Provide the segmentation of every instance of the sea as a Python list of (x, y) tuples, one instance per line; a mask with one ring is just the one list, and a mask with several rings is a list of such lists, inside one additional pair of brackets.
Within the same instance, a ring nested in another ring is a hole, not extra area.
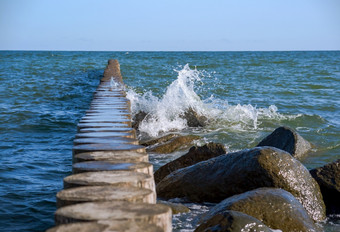
[[(133, 114), (143, 111), (149, 114), (148, 120), (143, 121), (140, 127), (140, 139), (154, 138), (171, 133), (186, 135), (194, 134), (202, 137), (194, 143), (199, 146), (212, 141), (223, 144), (228, 153), (253, 147), (267, 135), (280, 126), (287, 126), (295, 130), (303, 137), (314, 145), (312, 151), (301, 160), (308, 170), (340, 159), (340, 51), (210, 52), (129, 52), (15, 51), (0, 51), (0, 231), (43, 231), (54, 226), (54, 213), (56, 209), (56, 193), (63, 189), (63, 178), (71, 174), (72, 168), (72, 148), (78, 122), (88, 108), (95, 90), (106, 66), (108, 59), (118, 59)], [(185, 202), (179, 198), (171, 201), (184, 203), (192, 212), (173, 216), (173, 231), (193, 231), (197, 223), (197, 218), (214, 205), (209, 203), (197, 204)], [(206, 117), (209, 121), (205, 127), (190, 128), (180, 115), (189, 108)], [(155, 169), (184, 154), (186, 149), (169, 154), (149, 154)], [(322, 225), (325, 231), (340, 231), (340, 215), (332, 215)]]

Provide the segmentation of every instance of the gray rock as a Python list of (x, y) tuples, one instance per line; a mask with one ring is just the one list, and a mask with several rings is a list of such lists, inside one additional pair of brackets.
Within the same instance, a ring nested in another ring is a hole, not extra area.
[(163, 143), (169, 142), (172, 139), (176, 137), (177, 137), (181, 136), (177, 134), (168, 134), (161, 137), (157, 138), (155, 138), (145, 141), (140, 141), (140, 145), (142, 145), (146, 147), (152, 146), (155, 145), (159, 145)]
[(322, 167), (317, 168), (310, 171), (310, 172), (313, 177), (318, 183), (320, 187), (326, 207), (326, 214), (340, 214), (340, 159), (337, 160)]
[(271, 147), (260, 147), (219, 156), (173, 172), (158, 183), (156, 188), (158, 197), (168, 198), (185, 197), (194, 202), (218, 202), (228, 197), (262, 187), (270, 187), (281, 188), (293, 194), (303, 205), (313, 220), (317, 221), (321, 221), (325, 219), (325, 207), (319, 187), (308, 171), (299, 161), (295, 159), (287, 152)]
[(255, 232), (259, 231), (264, 232), (271, 232), (273, 231), (269, 228), (259, 220), (253, 217), (243, 213), (235, 211), (229, 210), (225, 210), (227, 211), (219, 212), (212, 216), (206, 221), (199, 226), (194, 232), (238, 232), (242, 231), (247, 232)]
[(147, 147), (147, 151), (150, 152), (166, 154), (168, 154), (180, 149), (183, 149), (191, 146), (192, 142), (201, 138), (201, 137), (194, 135), (188, 135), (184, 136), (176, 136), (168, 141), (164, 143), (159, 144), (154, 146)]
[(137, 114), (133, 115), (132, 122), (132, 128), (133, 128), (137, 131), (138, 131), (140, 123), (142, 122), (147, 115), (148, 114), (143, 111), (139, 111)]
[[(191, 108), (189, 108), (182, 114), (178, 116), (186, 120), (187, 122), (188, 127), (203, 127), (207, 124), (208, 120), (206, 116), (200, 115), (195, 111)], [(143, 111), (138, 111), (133, 117), (132, 123), (132, 127), (138, 131), (140, 123), (144, 120), (146, 120), (146, 121), (152, 117), (152, 115), (147, 113)]]
[(157, 204), (163, 204), (169, 206), (171, 208), (172, 212), (173, 215), (182, 213), (186, 213), (190, 212), (190, 209), (184, 205), (179, 203), (168, 202), (168, 201), (157, 200)]
[(257, 147), (266, 146), (270, 146), (278, 148), (282, 150), (286, 151), (296, 158), (300, 158), (305, 154), (312, 148), (311, 144), (299, 135), (298, 133), (287, 127), (280, 127), (275, 130), (258, 144)]
[(177, 159), (172, 161), (161, 167), (154, 173), (154, 177), (156, 184), (159, 182), (166, 176), (172, 172), (185, 167), (190, 166), (199, 162), (224, 154), (226, 154), (226, 151), (223, 145), (214, 143), (213, 144), (212, 142), (200, 147), (196, 146), (191, 147), (189, 151), (185, 154)]
[(307, 232), (318, 231), (318, 229), (304, 208), (298, 200), (294, 198), (294, 196), (288, 192), (282, 189), (268, 188), (260, 188), (230, 197), (226, 199), (211, 209), (203, 219), (205, 222), (209, 222), (217, 215), (223, 214), (227, 210), (238, 211), (256, 218), (272, 229), (279, 229), (285, 232)]
[(200, 115), (190, 107), (187, 111), (185, 111), (183, 115), (180, 116), (185, 119), (186, 119), (188, 127), (204, 127), (207, 123), (208, 119), (204, 116)]

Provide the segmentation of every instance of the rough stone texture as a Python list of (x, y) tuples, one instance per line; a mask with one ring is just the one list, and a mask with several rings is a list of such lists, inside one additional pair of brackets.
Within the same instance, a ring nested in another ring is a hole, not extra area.
[(100, 144), (82, 144), (73, 146), (73, 151), (72, 149), (73, 155), (75, 155), (81, 153), (91, 152), (102, 151), (133, 151), (138, 152), (140, 153), (145, 152), (145, 148), (143, 146), (131, 144), (107, 144), (104, 143)]
[[(78, 130), (80, 130), (84, 128), (93, 128), (110, 127), (116, 127), (118, 128), (126, 126), (126, 127), (130, 127), (129, 122), (125, 123), (117, 122), (93, 122), (89, 123), (78, 123), (77, 126)], [(132, 127), (131, 130), (132, 132)]]
[(92, 152), (86, 152), (77, 154), (73, 156), (73, 161), (74, 163), (87, 161), (101, 161), (130, 162), (136, 163), (139, 162), (147, 162), (149, 161), (148, 154), (144, 152), (128, 151), (96, 151)]
[(159, 145), (159, 144), (168, 142), (172, 139), (181, 136), (177, 134), (169, 134), (155, 139), (153, 139), (146, 141), (140, 141), (140, 143), (139, 144), (146, 147), (154, 145)]
[(131, 232), (135, 231), (152, 232), (163, 232), (162, 228), (159, 227), (154, 224), (144, 223), (145, 222), (125, 221), (117, 221), (112, 220), (112, 221), (89, 222), (77, 223), (73, 223), (57, 226), (50, 229), (45, 232), (77, 232), (75, 231), (84, 232), (107, 232), (111, 231), (120, 232)]
[(160, 227), (163, 231), (168, 232), (172, 232), (172, 218), (171, 209), (165, 205), (159, 204), (133, 203), (126, 202), (122, 201), (118, 201), (114, 202), (96, 202), (82, 203), (68, 206), (60, 208), (56, 211), (55, 216), (55, 221), (56, 225), (77, 222), (83, 222), (115, 220), (124, 220), (140, 222), (144, 222), (150, 224), (154, 224)]
[(120, 65), (118, 61), (119, 60), (114, 59), (110, 59), (106, 68), (104, 71), (104, 77), (100, 80), (103, 81), (110, 81), (111, 79), (112, 76), (116, 82), (121, 83), (123, 82), (122, 77), (120, 70)]
[(325, 219), (325, 207), (319, 187), (306, 168), (288, 153), (272, 147), (260, 147), (219, 156), (176, 171), (167, 176), (155, 186), (159, 197), (168, 198), (185, 197), (194, 202), (201, 202), (205, 201), (218, 202), (228, 197), (261, 187), (270, 187), (281, 188), (293, 194), (303, 205), (311, 217), (316, 221), (321, 221)]
[(73, 173), (75, 174), (85, 172), (109, 171), (114, 171), (118, 170), (125, 171), (131, 171), (145, 173), (150, 175), (153, 176), (153, 165), (149, 163), (142, 162), (138, 163), (120, 163), (109, 161), (90, 161), (86, 162), (82, 162), (73, 164)]
[(154, 179), (148, 174), (143, 173), (128, 171), (102, 171), (100, 172), (86, 172), (78, 174), (71, 175), (64, 178), (64, 187), (65, 189), (84, 186), (97, 186), (108, 185), (124, 187), (130, 186), (149, 189), (151, 190), (155, 190)]
[(198, 113), (191, 108), (190, 108), (186, 111), (185, 111), (183, 115), (180, 116), (185, 119), (186, 119), (188, 127), (204, 127), (207, 123), (207, 118), (204, 116), (199, 115)]
[(256, 218), (272, 229), (279, 229), (285, 232), (306, 232), (317, 231), (315, 224), (299, 201), (291, 194), (283, 189), (267, 188), (260, 188), (237, 195), (235, 195), (226, 199), (211, 209), (202, 220), (207, 221), (214, 216), (228, 210), (238, 211)]
[(88, 186), (72, 188), (63, 190), (57, 193), (57, 206), (58, 208), (69, 205), (74, 204), (85, 202), (106, 201), (122, 201), (146, 203), (156, 203), (155, 195), (154, 195), (152, 190), (148, 189), (141, 188), (129, 186), (113, 186), (107, 185), (105, 186)]
[(136, 131), (132, 130), (129, 132), (123, 132), (111, 131), (107, 131), (97, 130), (96, 132), (92, 132), (80, 133), (76, 134), (75, 138), (101, 138), (114, 137), (118, 137), (135, 138), (135, 132)]
[(317, 168), (310, 171), (310, 172), (313, 177), (318, 183), (320, 187), (326, 207), (326, 214), (340, 214), (340, 159), (337, 160), (322, 167)]
[(130, 144), (137, 145), (139, 144), (138, 140), (130, 138), (122, 137), (106, 137), (100, 138), (77, 138), (73, 140), (74, 145), (83, 144), (88, 144), (95, 143), (99, 144), (104, 143), (118, 144)]
[[(188, 109), (188, 110), (183, 113), (180, 117), (186, 120), (189, 127), (204, 127), (207, 123), (208, 119), (204, 116), (200, 115), (195, 111), (191, 108)], [(145, 119), (147, 120), (148, 116), (149, 117), (147, 113), (143, 111), (138, 111), (133, 117), (132, 129), (133, 128), (137, 130), (138, 130), (140, 123)]]
[(280, 127), (275, 130), (258, 144), (257, 147), (266, 146), (270, 146), (278, 148), (282, 150), (286, 151), (296, 158), (300, 158), (305, 154), (312, 148), (311, 144), (299, 135), (298, 133), (291, 129), (287, 127)]
[(197, 140), (201, 138), (198, 136), (192, 135), (188, 135), (186, 136), (181, 136), (175, 137), (171, 139), (167, 142), (162, 144), (151, 147), (148, 147), (147, 150), (149, 152), (166, 154), (171, 153), (179, 149), (184, 147), (188, 147), (194, 140)]
[(139, 112), (133, 116), (132, 123), (132, 128), (135, 128), (133, 129), (138, 130), (139, 128), (139, 126), (140, 124), (147, 115), (148, 114), (143, 111), (141, 111)]
[(253, 217), (243, 213), (235, 211), (229, 210), (225, 210), (227, 211), (220, 212), (211, 217), (205, 222), (200, 225), (194, 232), (241, 232), (239, 231), (255, 232), (259, 231), (264, 232), (271, 232), (273, 231), (269, 228), (259, 220)]
[(223, 145), (214, 143), (213, 144), (212, 142), (200, 147), (196, 146), (191, 147), (189, 151), (185, 154), (177, 159), (170, 162), (159, 168), (154, 174), (154, 176), (156, 184), (159, 182), (166, 176), (172, 172), (185, 167), (190, 166), (199, 162), (224, 154), (226, 154), (226, 151)]
[(179, 203), (168, 202), (168, 201), (157, 200), (157, 204), (163, 204), (169, 206), (171, 208), (173, 216), (175, 214), (186, 213), (190, 212), (190, 209), (184, 205)]

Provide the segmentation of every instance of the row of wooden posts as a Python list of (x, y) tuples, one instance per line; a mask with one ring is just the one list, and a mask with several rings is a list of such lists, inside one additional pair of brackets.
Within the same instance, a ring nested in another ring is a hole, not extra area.
[(64, 190), (57, 193), (57, 210), (55, 214), (55, 222), (56, 226), (48, 230), (48, 232), (83, 231), (172, 231), (172, 220), (171, 209), (167, 206), (160, 204), (156, 204), (155, 182), (153, 176), (153, 166), (149, 162), (149, 158), (144, 147), (139, 145), (134, 131), (131, 126), (131, 117), (130, 104), (123, 87), (123, 83), (118, 60), (109, 60), (102, 79), (94, 95), (89, 109), (78, 125), (78, 132), (75, 137), (73, 151), (73, 174), (64, 179)]

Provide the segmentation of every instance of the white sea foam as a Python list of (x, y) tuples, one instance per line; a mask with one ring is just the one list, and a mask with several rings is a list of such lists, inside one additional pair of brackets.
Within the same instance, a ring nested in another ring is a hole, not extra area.
[(158, 98), (150, 91), (143, 94), (138, 94), (132, 89), (127, 90), (127, 97), (131, 102), (131, 109), (133, 114), (143, 111), (147, 113), (147, 117), (140, 123), (139, 130), (153, 137), (158, 136), (160, 133), (177, 130), (181, 130), (187, 127), (187, 120), (180, 116), (190, 108), (202, 116), (206, 117), (211, 125), (237, 128), (241, 130), (245, 130), (250, 128), (257, 129), (259, 124), (259, 120), (266, 119), (284, 119), (285, 117), (277, 112), (278, 110), (276, 106), (272, 105), (267, 108), (258, 108), (252, 105), (229, 105), (226, 100), (217, 99), (213, 96), (202, 100), (195, 91), (194, 87), (196, 83), (201, 82), (201, 78), (204, 73), (195, 69), (191, 69), (187, 63), (182, 70), (175, 71), (178, 73), (177, 79), (168, 86), (163, 96)]

